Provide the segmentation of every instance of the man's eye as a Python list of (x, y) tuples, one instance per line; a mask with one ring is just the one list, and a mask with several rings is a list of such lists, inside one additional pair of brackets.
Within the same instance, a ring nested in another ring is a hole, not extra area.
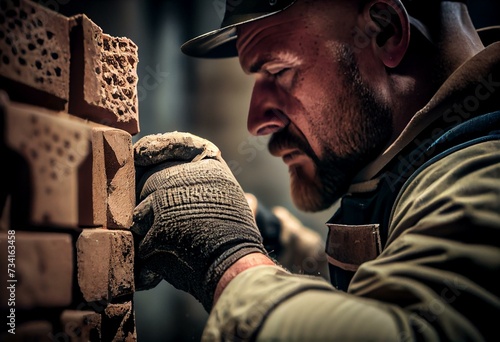
[(281, 68), (277, 69), (272, 69), (268, 70), (268, 73), (274, 77), (279, 77), (286, 73), (286, 72), (290, 70), (290, 68)]

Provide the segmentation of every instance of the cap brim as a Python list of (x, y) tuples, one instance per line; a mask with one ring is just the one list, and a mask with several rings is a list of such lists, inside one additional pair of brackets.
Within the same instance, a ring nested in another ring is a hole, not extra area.
[(223, 58), (234, 57), (238, 55), (236, 47), (236, 41), (237, 35), (235, 26), (212, 31), (194, 38), (184, 43), (181, 47), (181, 51), (185, 54), (192, 57), (209, 58)]
[(292, 1), (288, 6), (280, 10), (268, 13), (258, 13), (250, 15), (244, 15), (233, 19), (235, 23), (201, 35), (186, 42), (181, 46), (181, 51), (188, 56), (204, 58), (225, 58), (238, 56), (238, 52), (236, 47), (237, 33), (237, 27), (241, 25), (261, 19), (275, 14), (281, 12), (296, 1)]

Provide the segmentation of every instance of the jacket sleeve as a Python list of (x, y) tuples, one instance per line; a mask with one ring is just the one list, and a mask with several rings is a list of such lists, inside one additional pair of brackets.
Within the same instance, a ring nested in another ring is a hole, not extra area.
[(207, 341), (255, 340), (260, 341), (414, 341), (499, 340), (500, 335), (494, 319), (484, 317), (500, 317), (500, 283), (497, 276), (500, 270), (500, 152), (500, 142), (490, 141), (466, 148), (452, 154), (431, 165), (418, 175), (411, 184), (404, 189), (394, 209), (387, 244), (378, 258), (362, 265), (355, 274), (347, 293), (338, 291), (322, 279), (290, 274), (276, 267), (263, 266), (250, 269), (235, 277), (225, 290), (211, 312), (203, 337)]

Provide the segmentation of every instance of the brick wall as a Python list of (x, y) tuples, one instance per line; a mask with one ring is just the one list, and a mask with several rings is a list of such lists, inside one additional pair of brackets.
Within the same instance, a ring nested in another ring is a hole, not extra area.
[(0, 192), (0, 281), (1, 341), (136, 341), (136, 334), (133, 301), (134, 286), (133, 269), (133, 241), (130, 230), (135, 199), (135, 178), (131, 137), (139, 132), (137, 88), (138, 47), (128, 38), (108, 36), (84, 14), (68, 18), (28, 0), (1, 0), (0, 5), (0, 154), (2, 177)]

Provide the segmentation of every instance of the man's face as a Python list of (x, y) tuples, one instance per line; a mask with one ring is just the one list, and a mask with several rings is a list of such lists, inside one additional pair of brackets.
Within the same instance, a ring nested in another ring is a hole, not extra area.
[(310, 3), (300, 1), (282, 13), (244, 25), (240, 29), (237, 44), (241, 66), (245, 72), (256, 76), (248, 118), (248, 130), (255, 135), (271, 135), (268, 148), (271, 154), (282, 158), (289, 168), (292, 198), (299, 209), (307, 211), (318, 211), (328, 208), (345, 192), (353, 177), (363, 166), (381, 152), (392, 135), (392, 114), (360, 70), (366, 70), (370, 61), (360, 67), (360, 62), (370, 57), (359, 57), (364, 51), (355, 47), (353, 36), (357, 13), (356, 7), (345, 5), (351, 1), (342, 1), (342, 6), (332, 1), (318, 1)]

